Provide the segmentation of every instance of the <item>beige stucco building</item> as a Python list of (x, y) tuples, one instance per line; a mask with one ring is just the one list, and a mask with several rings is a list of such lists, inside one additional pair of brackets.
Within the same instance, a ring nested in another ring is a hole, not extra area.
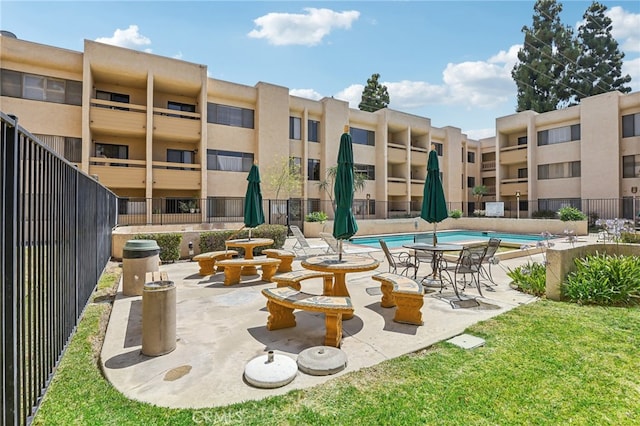
[[(632, 197), (640, 182), (640, 93), (625, 95), (615, 92), (582, 100), (582, 105), (544, 114), (529, 111), (496, 119), (496, 138), (472, 141), (457, 127), (433, 128), (430, 119), (387, 109), (371, 113), (349, 108), (347, 102), (331, 98), (311, 100), (290, 95), (288, 88), (259, 81), (254, 87), (207, 77), (207, 66), (85, 40), (83, 53), (0, 36), (1, 89), (0, 110), (18, 117), (20, 124), (80, 168), (129, 201), (121, 206), (122, 221), (137, 216), (136, 223), (152, 223), (156, 213), (186, 213), (201, 216), (232, 215), (233, 200), (244, 196), (247, 172), (252, 163), (260, 165), (265, 200), (275, 198), (275, 189), (268, 185), (268, 176), (289, 160), (300, 165), (303, 181), (300, 190), (277, 197), (301, 200), (305, 210), (330, 210), (329, 197), (317, 184), (326, 177), (327, 168), (335, 166), (341, 133), (349, 125), (357, 169), (368, 176), (364, 189), (355, 194), (356, 214), (371, 218), (418, 215), (421, 205), (429, 147), (438, 150), (445, 194), (451, 206), (472, 215), (474, 207), (471, 187), (485, 184), (490, 191), (482, 201), (505, 201), (509, 212), (518, 192), (523, 216), (567, 200)], [(196, 209), (182, 210), (193, 199)], [(526, 201), (534, 200), (543, 205), (531, 207)]]

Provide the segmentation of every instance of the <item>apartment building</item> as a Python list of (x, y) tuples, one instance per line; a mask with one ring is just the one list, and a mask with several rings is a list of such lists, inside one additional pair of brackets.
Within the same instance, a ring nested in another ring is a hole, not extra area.
[(555, 211), (564, 205), (572, 205), (588, 213), (592, 213), (602, 217), (621, 217), (630, 218), (636, 215), (640, 209), (640, 204), (637, 199), (640, 182), (640, 91), (625, 95), (619, 92), (610, 92), (583, 99), (581, 105), (542, 114), (528, 111), (496, 119), (495, 149), (482, 155), (488, 161), (495, 159), (496, 170), (483, 170), (483, 179), (494, 184), (496, 197), (500, 200), (510, 202), (518, 200), (523, 214), (531, 214), (533, 210), (546, 210)]
[[(451, 208), (458, 208), (471, 215), (476, 206), (470, 189), (481, 184), (491, 189), (483, 201), (514, 201), (543, 200), (551, 207), (559, 199), (628, 197), (639, 185), (636, 165), (640, 163), (640, 93), (626, 95), (611, 93), (583, 100), (580, 106), (543, 114), (525, 112), (496, 119), (496, 137), (478, 141), (467, 138), (457, 127), (434, 128), (428, 118), (386, 109), (371, 113), (349, 108), (347, 102), (331, 98), (311, 100), (290, 95), (288, 88), (259, 81), (254, 87), (207, 77), (207, 66), (85, 40), (82, 53), (3, 36), (0, 40), (1, 85), (0, 110), (18, 117), (20, 124), (85, 172), (94, 176), (126, 201), (120, 207), (121, 222), (154, 223), (155, 214), (171, 213), (190, 214), (205, 221), (212, 216), (233, 216), (233, 200), (244, 196), (248, 170), (254, 162), (261, 167), (263, 198), (275, 199), (275, 190), (267, 185), (269, 171), (289, 159), (301, 167), (303, 183), (299, 191), (285, 196), (304, 204), (304, 212), (329, 206), (329, 195), (317, 185), (326, 178), (327, 169), (335, 165), (341, 134), (347, 125), (352, 136), (356, 168), (367, 176), (364, 189), (356, 193), (354, 206), (359, 217), (418, 216), (422, 200), (428, 153), (432, 146), (438, 151), (445, 194)], [(568, 127), (572, 138), (578, 125), (578, 138), (561, 143)], [(528, 205), (522, 214), (532, 214)]]

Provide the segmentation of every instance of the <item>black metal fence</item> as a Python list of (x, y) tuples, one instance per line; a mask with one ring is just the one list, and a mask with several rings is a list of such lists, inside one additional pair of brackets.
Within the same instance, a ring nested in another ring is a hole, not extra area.
[(0, 419), (3, 425), (20, 425), (29, 424), (46, 390), (59, 360), (111, 255), (111, 234), (116, 222), (117, 196), (56, 154), (19, 126), (15, 118), (1, 113), (1, 140), (0, 149), (0, 227), (4, 241), (0, 249), (1, 258), (0, 343), (0, 378), (2, 385), (2, 410)]
[[(180, 200), (171, 198), (141, 199), (119, 198), (118, 225), (124, 225), (208, 223), (219, 222), (243, 222), (244, 206), (244, 197), (212, 197), (205, 199)], [(557, 211), (561, 208), (567, 206), (575, 207), (587, 215), (592, 223), (598, 219), (631, 218), (636, 217), (640, 211), (640, 199), (626, 198), (608, 199), (582, 199), (578, 198), (527, 200), (516, 201), (512, 200), (503, 201), (502, 218), (548, 218), (557, 217)], [(323, 201), (316, 199), (299, 199), (277, 200), (265, 199), (263, 203), (266, 223), (273, 224), (296, 225), (302, 228), (305, 216), (313, 212), (325, 212), (331, 220), (334, 209), (331, 201)], [(352, 209), (357, 220), (399, 218), (414, 218), (420, 215), (421, 201), (386, 202), (355, 198)], [(449, 212), (459, 210), (466, 216), (483, 216), (488, 214), (486, 202), (447, 202)]]

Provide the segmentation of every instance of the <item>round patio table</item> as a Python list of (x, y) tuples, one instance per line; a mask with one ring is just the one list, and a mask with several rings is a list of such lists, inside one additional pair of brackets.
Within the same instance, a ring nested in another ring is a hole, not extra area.
[[(442, 271), (444, 262), (443, 257), (444, 252), (453, 251), (458, 251), (462, 250), (463, 246), (454, 244), (438, 244), (434, 245), (425, 243), (416, 243), (412, 244), (406, 244), (402, 247), (413, 250), (417, 259), (417, 252), (420, 251), (432, 253), (432, 274), (424, 277), (421, 281), (425, 286), (430, 286), (439, 284), (440, 288), (444, 288), (444, 283), (442, 277)], [(415, 275), (414, 278), (418, 278)]]
[[(334, 282), (329, 295), (334, 296), (339, 296), (350, 297), (346, 283), (346, 273), (370, 271), (375, 269), (380, 265), (380, 261), (370, 257), (342, 254), (342, 260), (339, 260), (338, 255), (333, 255), (328, 255), (312, 257), (302, 260), (301, 266), (307, 269), (316, 271), (329, 272), (333, 273), (334, 277)], [(352, 318), (353, 314), (348, 315), (343, 315), (343, 320), (347, 320)]]
[[(265, 238), (253, 238), (249, 239), (237, 239), (224, 241), (227, 248), (243, 248), (245, 253), (244, 258), (247, 259), (253, 259), (253, 250), (255, 247), (268, 246), (272, 245), (275, 242), (271, 239)], [(254, 266), (244, 266), (241, 271), (241, 275), (257, 275), (257, 268)]]

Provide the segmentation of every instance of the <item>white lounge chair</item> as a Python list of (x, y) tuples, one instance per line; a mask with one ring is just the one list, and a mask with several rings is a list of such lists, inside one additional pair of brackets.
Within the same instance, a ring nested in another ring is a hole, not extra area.
[[(327, 244), (323, 242), (315, 243), (311, 244), (306, 238), (298, 226), (294, 225), (290, 225), (289, 227), (293, 235), (296, 239), (296, 242), (292, 248), (296, 254), (296, 256), (305, 255), (330, 253), (330, 248)], [(315, 253), (312, 252), (315, 250)]]
[[(378, 252), (381, 250), (375, 248), (356, 245), (343, 241), (342, 246), (342, 253), (347, 254), (365, 254), (371, 257), (373, 252)], [(321, 232), (319, 234), (323, 241), (325, 241), (330, 248), (333, 253), (339, 253), (338, 241), (333, 235), (328, 233)]]

